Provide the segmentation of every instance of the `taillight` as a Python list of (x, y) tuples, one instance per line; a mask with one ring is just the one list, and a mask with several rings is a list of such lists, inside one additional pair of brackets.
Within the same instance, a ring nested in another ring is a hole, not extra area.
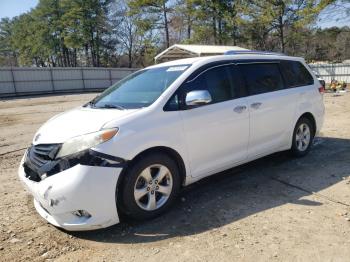
[(320, 94), (324, 94), (325, 92), (325, 88), (326, 87), (322, 86), (318, 88)]

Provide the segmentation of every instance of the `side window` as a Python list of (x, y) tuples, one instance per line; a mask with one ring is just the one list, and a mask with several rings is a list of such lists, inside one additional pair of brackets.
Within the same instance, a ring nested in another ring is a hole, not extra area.
[(254, 63), (252, 64), (243, 64), (239, 65), (240, 68), (243, 75), (250, 95), (254, 95), (264, 93), (276, 91), (280, 90), (284, 88), (282, 77), (280, 73), (279, 67), (277, 63)]
[(164, 107), (164, 111), (178, 111), (180, 108), (179, 95), (177, 91), (170, 99)]
[(186, 95), (188, 92), (196, 90), (207, 90), (211, 94), (212, 98), (212, 104), (221, 102), (245, 96), (246, 94), (244, 87), (241, 82), (241, 76), (237, 66), (233, 65), (226, 65), (211, 68), (201, 73), (196, 77), (191, 76), (189, 81), (184, 83), (175, 93), (167, 103), (164, 108), (165, 111), (175, 111), (185, 107), (185, 103), (184, 103)]
[(231, 65), (230, 68), (230, 73), (232, 81), (232, 97), (234, 98), (238, 98), (247, 96), (247, 91), (242, 78), (242, 75), (237, 65)]
[(254, 95), (271, 92), (276, 91), (283, 89), (283, 82), (281, 74), (277, 63), (258, 63), (254, 64), (243, 64), (239, 65), (247, 86), (250, 95)]
[(226, 101), (232, 99), (233, 95), (232, 96), (231, 80), (229, 66), (220, 66), (208, 70), (201, 74), (196, 78), (192, 81), (185, 84), (184, 88), (185, 94), (191, 91), (196, 90), (207, 90), (211, 94), (212, 98), (212, 103), (216, 103)]
[(302, 86), (308, 85), (312, 85), (314, 82), (313, 78), (309, 72), (302, 63), (301, 63), (297, 61), (290, 61), (284, 60), (280, 62), (281, 70), (287, 86), (288, 88)]

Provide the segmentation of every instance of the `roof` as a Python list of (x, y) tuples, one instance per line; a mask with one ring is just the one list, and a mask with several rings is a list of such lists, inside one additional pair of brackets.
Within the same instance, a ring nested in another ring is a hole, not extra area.
[(233, 61), (248, 59), (261, 60), (291, 60), (304, 62), (304, 59), (300, 57), (295, 57), (283, 55), (273, 54), (274, 53), (268, 54), (264, 53), (260, 54), (255, 52), (256, 53), (248, 53), (229, 55), (224, 55), (208, 56), (188, 58), (173, 60), (153, 65), (147, 68), (155, 68), (167, 66), (195, 65), (193, 64), (203, 65), (211, 62), (224, 61), (232, 62)]
[(204, 56), (219, 55), (223, 54), (228, 51), (233, 50), (248, 50), (237, 46), (227, 46), (205, 45), (189, 45), (175, 44), (165, 50), (156, 56), (155, 59), (156, 62), (173, 60), (177, 59), (195, 57)]

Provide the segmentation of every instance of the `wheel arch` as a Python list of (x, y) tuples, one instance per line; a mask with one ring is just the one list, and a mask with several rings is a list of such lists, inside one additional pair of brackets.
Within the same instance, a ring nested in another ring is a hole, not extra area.
[(317, 130), (317, 126), (315, 118), (313, 114), (309, 112), (306, 112), (304, 113), (299, 117), (295, 123), (295, 126), (301, 118), (306, 118), (310, 120), (313, 126), (312, 126), (314, 134), (314, 136)]
[(156, 146), (144, 150), (137, 154), (134, 158), (129, 161), (127, 165), (123, 170), (118, 181), (118, 184), (117, 189), (122, 182), (127, 172), (128, 166), (133, 165), (133, 163), (137, 162), (141, 157), (147, 154), (158, 153), (162, 153), (167, 155), (173, 159), (174, 159), (179, 169), (180, 176), (181, 180), (181, 185), (184, 186), (186, 181), (186, 176), (187, 172), (186, 171), (186, 167), (183, 159), (179, 153), (175, 150), (172, 148), (164, 146)]

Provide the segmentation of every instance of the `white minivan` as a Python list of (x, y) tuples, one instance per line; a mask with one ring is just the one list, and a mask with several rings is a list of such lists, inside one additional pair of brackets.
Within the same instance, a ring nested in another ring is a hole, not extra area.
[(210, 175), (276, 152), (288, 150), (297, 157), (305, 156), (309, 151), (315, 136), (323, 124), (324, 112), (323, 95), (324, 89), (302, 58), (255, 52), (184, 59), (156, 65), (137, 71), (109, 88), (87, 104), (55, 116), (45, 123), (35, 135), (32, 144), (25, 153), (19, 168), (19, 176), (34, 197), (34, 206), (41, 216), (53, 225), (69, 230), (88, 230), (106, 227), (118, 223), (120, 213), (131, 219), (143, 220), (157, 216), (169, 208), (174, 201), (181, 188)]

